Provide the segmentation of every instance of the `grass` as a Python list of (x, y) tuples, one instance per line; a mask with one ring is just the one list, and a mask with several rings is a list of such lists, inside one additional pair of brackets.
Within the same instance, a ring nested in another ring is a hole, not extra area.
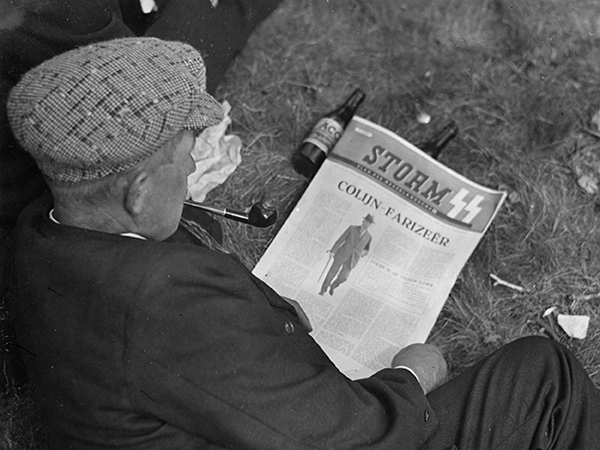
[[(592, 319), (587, 339), (579, 341), (560, 334), (558, 339), (574, 351), (587, 369), (595, 384), (600, 387), (600, 280), (598, 198), (580, 189), (572, 165), (580, 148), (599, 148), (598, 138), (589, 133), (591, 118), (600, 107), (600, 6), (591, 1), (548, 0), (544, 2), (505, 0), (411, 0), (400, 2), (389, 0), (300, 0), (285, 3), (259, 31), (233, 67), (218, 94), (233, 104), (234, 130), (247, 143), (241, 168), (210, 196), (213, 201), (242, 206), (262, 197), (271, 199), (286, 217), (306, 186), (289, 164), (290, 156), (312, 124), (359, 85), (368, 94), (359, 114), (417, 143), (452, 118), (459, 124), (460, 134), (439, 157), (443, 163), (482, 184), (507, 191), (510, 197), (460, 276), (429, 339), (442, 347), (455, 374), (496, 348), (519, 337), (545, 332), (535, 321), (548, 307), (557, 306), (563, 314), (586, 314)], [(249, 267), (254, 265), (282, 223), (267, 232), (224, 223), (231, 243)], [(524, 294), (494, 284), (489, 273), (527, 288)], [(433, 116), (430, 125), (418, 124), (416, 117), (420, 111)]]
[[(229, 180), (208, 196), (210, 201), (240, 208), (262, 198), (272, 201), (285, 219), (307, 185), (292, 169), (288, 160), (316, 118), (333, 108), (357, 86), (368, 94), (359, 114), (417, 143), (452, 118), (461, 130), (439, 159), (455, 170), (484, 185), (506, 190), (510, 197), (461, 274), (428, 340), (441, 346), (455, 374), (498, 347), (521, 336), (544, 333), (535, 321), (545, 309), (556, 305), (563, 313), (589, 315), (591, 322), (587, 338), (579, 341), (560, 334), (559, 340), (576, 353), (596, 385), (600, 388), (600, 281), (599, 196), (586, 193), (578, 186), (573, 166), (579, 150), (600, 148), (591, 119), (600, 107), (600, 5), (591, 0), (403, 0), (288, 0), (255, 34), (218, 91), (218, 97), (232, 103), (233, 131), (244, 139), (243, 163)], [(264, 231), (223, 220), (228, 244), (249, 268), (257, 262), (283, 221)], [(23, 424), (31, 424), (26, 394), (15, 401), (23, 419), (18, 421), (9, 409), (4, 442), (20, 442), (8, 448), (35, 448), (35, 442), (24, 438)], [(491, 273), (528, 289), (523, 293), (492, 284)], [(415, 118), (421, 111), (433, 116), (430, 125), (419, 124)]]

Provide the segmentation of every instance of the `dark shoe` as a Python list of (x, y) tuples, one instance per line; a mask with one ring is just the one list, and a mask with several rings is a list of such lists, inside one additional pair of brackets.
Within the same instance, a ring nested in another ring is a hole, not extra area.
[(334, 294), (334, 288), (332, 285), (329, 289), (329, 294), (332, 295)]

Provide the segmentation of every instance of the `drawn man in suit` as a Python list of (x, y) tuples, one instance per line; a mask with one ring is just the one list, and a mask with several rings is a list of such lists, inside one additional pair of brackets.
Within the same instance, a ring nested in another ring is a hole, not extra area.
[(364, 217), (361, 226), (349, 226), (337, 240), (328, 252), (333, 254), (333, 262), (327, 274), (320, 290), (319, 295), (323, 295), (329, 288), (330, 295), (333, 295), (335, 289), (341, 284), (346, 281), (351, 271), (356, 265), (360, 259), (368, 253), (370, 244), (372, 238), (367, 229), (374, 223), (373, 215), (368, 214)]

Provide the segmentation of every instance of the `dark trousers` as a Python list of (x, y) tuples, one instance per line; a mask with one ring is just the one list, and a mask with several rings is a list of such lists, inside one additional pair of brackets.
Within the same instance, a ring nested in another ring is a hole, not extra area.
[(351, 264), (351, 258), (343, 259), (334, 257), (332, 265), (328, 271), (321, 288), (321, 293), (324, 293), (328, 288), (334, 289), (346, 281), (352, 269)]
[(156, 0), (158, 11), (147, 25), (144, 35), (169, 40), (185, 41), (200, 51), (207, 67), (207, 91), (213, 94), (235, 56), (243, 49), (254, 29), (269, 15), (275, 10), (282, 0), (220, 0), (215, 9), (209, 0)]
[(13, 388), (20, 386), (25, 382), (26, 378), (24, 369), (19, 352), (14, 343), (14, 338), (9, 316), (6, 308), (8, 301), (8, 291), (6, 283), (6, 279), (8, 275), (8, 267), (7, 262), (10, 233), (0, 230), (0, 409), (4, 406), (5, 394)]
[(600, 449), (600, 393), (594, 386), (582, 366), (566, 348), (552, 340), (540, 337), (531, 337), (517, 340), (505, 346), (460, 375), (429, 394), (428, 398), (440, 422), (439, 428), (424, 448), (428, 450), (446, 449), (456, 445), (458, 450), (475, 449), (504, 449), (508, 450), (525, 449)]

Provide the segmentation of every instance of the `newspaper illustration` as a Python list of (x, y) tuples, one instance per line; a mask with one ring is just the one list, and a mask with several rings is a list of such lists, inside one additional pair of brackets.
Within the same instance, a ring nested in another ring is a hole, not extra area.
[(313, 324), (312, 335), (340, 370), (351, 379), (367, 377), (390, 365), (393, 356), (402, 348), (412, 343), (425, 342), (460, 272), (503, 203), (506, 194), (478, 185), (433, 159), (396, 134), (361, 117), (355, 116), (253, 271), (255, 275), (265, 281), (281, 295), (298, 300)]

